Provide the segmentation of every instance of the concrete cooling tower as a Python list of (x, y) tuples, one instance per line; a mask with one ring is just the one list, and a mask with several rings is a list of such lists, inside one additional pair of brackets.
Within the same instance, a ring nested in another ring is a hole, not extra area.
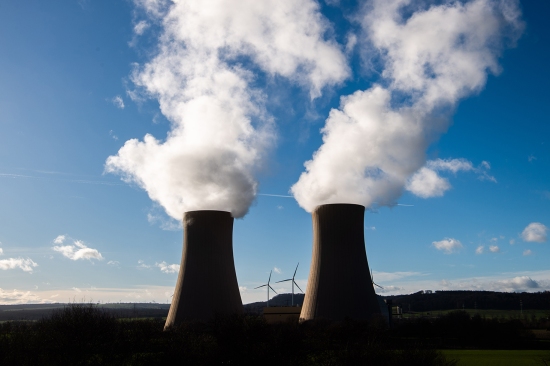
[(243, 312), (243, 308), (238, 286), (234, 264), (232, 236), (233, 226), (233, 218), (229, 212), (206, 210), (185, 212), (183, 220), (184, 232), (183, 252), (179, 274), (169, 313), (165, 324), (165, 328), (179, 324), (183, 321), (207, 321), (217, 314), (239, 314)]
[(313, 253), (306, 293), (300, 316), (300, 321), (304, 321), (316, 319), (326, 319), (338, 321), (347, 318), (359, 320), (365, 320), (380, 312), (379, 307), (373, 286), (366, 254), (364, 236), (364, 216), (365, 208), (359, 205), (351, 204), (325, 204), (317, 207), (312, 213), (313, 227)]

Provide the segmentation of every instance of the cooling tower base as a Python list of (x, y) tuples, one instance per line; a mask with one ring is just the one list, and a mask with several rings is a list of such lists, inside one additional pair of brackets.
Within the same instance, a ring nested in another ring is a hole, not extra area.
[(371, 319), (381, 313), (373, 286), (366, 254), (364, 238), (364, 206), (349, 204), (328, 204), (319, 206), (312, 212), (313, 226), (313, 249), (312, 260), (306, 293), (300, 316), (300, 322), (317, 319), (324, 319), (338, 321), (347, 319), (364, 320)]
[(165, 329), (179, 324), (184, 321), (207, 321), (218, 315), (242, 314), (243, 308), (238, 286), (234, 264), (232, 241), (233, 219), (229, 212), (219, 211), (191, 211), (185, 213), (183, 221), (184, 229), (184, 236), (183, 251), (179, 274), (169, 313), (165, 325)]

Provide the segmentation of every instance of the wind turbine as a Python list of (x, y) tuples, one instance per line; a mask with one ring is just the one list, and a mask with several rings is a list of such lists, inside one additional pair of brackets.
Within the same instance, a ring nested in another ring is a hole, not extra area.
[(295, 277), (299, 263), (298, 264), (295, 270), (294, 274), (292, 278), (276, 282), (277, 283), (291, 281), (292, 285), (292, 306), (294, 306), (293, 298), (294, 294), (294, 285), (299, 288), (302, 293), (304, 293), (295, 281)]
[(270, 285), (270, 280), (272, 272), (271, 270), (270, 273), (269, 278), (267, 284), (262, 285), (255, 288), (256, 289), (266, 286), (267, 288), (267, 307), (269, 307), (269, 290), (271, 287), (271, 290), (277, 294), (277, 293)]
[(372, 269), (371, 271), (371, 282), (376, 286), (382, 289), (383, 289), (383, 287), (379, 285), (374, 282), (373, 278)]

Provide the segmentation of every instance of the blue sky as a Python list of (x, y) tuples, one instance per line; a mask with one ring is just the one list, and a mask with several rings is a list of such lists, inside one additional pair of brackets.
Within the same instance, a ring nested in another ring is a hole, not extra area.
[[(157, 95), (138, 76), (161, 55), (162, 39), (171, 35), (162, 24), (168, 13), (153, 14), (152, 1), (65, 0), (53, 2), (3, 2), (0, 12), (0, 303), (67, 301), (167, 301), (174, 289), (182, 246), (182, 228), (166, 211), (181, 209), (170, 201), (172, 185), (158, 186), (154, 178), (148, 186), (120, 180), (128, 166), (118, 166), (118, 173), (105, 172), (107, 158), (118, 155), (126, 141), (150, 134), (162, 143), (178, 124), (178, 115), (166, 100), (173, 100), (175, 91), (162, 84)], [(431, 289), (479, 289), (505, 291), (538, 291), (550, 289), (549, 249), (546, 229), (550, 224), (549, 70), (550, 31), (545, 23), (550, 3), (526, 0), (519, 4), (523, 26), (516, 29), (514, 46), (509, 27), (498, 28), (497, 39), (508, 39), (495, 57), (500, 71), (488, 74), (487, 80), (446, 104), (444, 133), (436, 133), (425, 149), (406, 151), (404, 155), (418, 156), (422, 164), (406, 162), (405, 184), (381, 180), (382, 194), (350, 199), (370, 206), (365, 215), (365, 238), (368, 257), (376, 282), (385, 288), (378, 293), (396, 294)], [(394, 112), (427, 90), (399, 85), (398, 70), (391, 70), (391, 60), (400, 60), (399, 39), (382, 52), (386, 34), (376, 38), (374, 25), (364, 25), (356, 14), (370, 16), (359, 1), (306, 2), (323, 21), (324, 31), (304, 37), (299, 56), (284, 54), (284, 45), (272, 50), (254, 43), (254, 29), (243, 30), (256, 51), (240, 48), (241, 40), (224, 39), (230, 50), (234, 41), (236, 57), (219, 61), (222, 66), (235, 71), (235, 64), (255, 76), (237, 72), (248, 84), (243, 93), (264, 112), (250, 115), (255, 129), (245, 146), (257, 148), (263, 160), (248, 170), (258, 186), (247, 215), (234, 221), (235, 264), (243, 303), (265, 299), (265, 291), (252, 289), (266, 281), (271, 269), (274, 281), (289, 278), (299, 261), (298, 284), (305, 290), (311, 255), (311, 215), (293, 198), (290, 189), (298, 181), (306, 163), (323, 143), (321, 131), (331, 110), (338, 110), (341, 97), (379, 85), (391, 94)], [(413, 2), (401, 9), (402, 23), (436, 8), (441, 2)], [(364, 136), (363, 157), (368, 167), (376, 131)], [(303, 205), (324, 203), (306, 188)], [(423, 169), (430, 169), (433, 186), (413, 174)], [(267, 142), (255, 141), (261, 126), (269, 128)], [(477, 1), (499, 8), (514, 1)], [(309, 66), (286, 71), (295, 59)], [(182, 81), (185, 88), (197, 77), (199, 70)], [(424, 120), (433, 120), (434, 111), (424, 108)], [(224, 118), (211, 122), (224, 132)], [(187, 30), (187, 43), (193, 43), (194, 30)], [(176, 19), (187, 19), (185, 12), (172, 12)], [(150, 199), (153, 189), (166, 199)], [(326, 59), (318, 59), (318, 49), (325, 49)], [(349, 143), (335, 138), (336, 149)], [(348, 191), (334, 199), (349, 200)], [(275, 289), (289, 293), (290, 284)], [(314, 180), (324, 178), (320, 173), (310, 173)], [(322, 168), (329, 179), (338, 175)], [(186, 63), (196, 56), (183, 53)], [(399, 186), (396, 191), (384, 191), (393, 184)], [(371, 164), (383, 172), (387, 165)], [(182, 174), (193, 177), (189, 166)], [(430, 43), (419, 34), (420, 44)]]

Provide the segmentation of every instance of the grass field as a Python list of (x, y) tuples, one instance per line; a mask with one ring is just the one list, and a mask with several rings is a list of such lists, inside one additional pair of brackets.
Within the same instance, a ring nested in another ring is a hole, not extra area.
[[(550, 310), (523, 310), (523, 316), (519, 310), (493, 310), (471, 309), (463, 309), (467, 312), (472, 316), (478, 314), (483, 317), (490, 318), (525, 318), (530, 319), (533, 315), (537, 318), (546, 318), (550, 317)], [(448, 313), (456, 310), (436, 310), (428, 312), (420, 312), (404, 313), (403, 316), (407, 318), (413, 316), (437, 316), (444, 315)]]
[(550, 351), (530, 350), (443, 350), (442, 353), (450, 359), (458, 359), (457, 366), (539, 366), (550, 365)]

